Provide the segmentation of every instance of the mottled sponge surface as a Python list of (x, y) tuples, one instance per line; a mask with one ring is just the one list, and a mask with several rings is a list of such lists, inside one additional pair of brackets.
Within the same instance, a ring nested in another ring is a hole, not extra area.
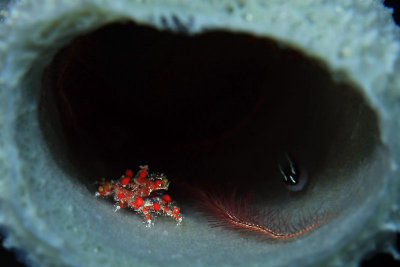
[[(206, 265), (265, 265), (269, 266), (308, 265), (323, 261), (329, 266), (345, 262), (355, 265), (363, 253), (374, 247), (375, 242), (383, 244), (387, 234), (399, 229), (399, 140), (400, 88), (399, 31), (394, 24), (389, 10), (383, 7), (381, 1), (313, 0), (291, 1), (232, 0), (223, 1), (201, 0), (68, 1), (33, 0), (17, 2), (6, 15), (0, 27), (0, 225), (6, 236), (4, 246), (19, 249), (29, 265), (58, 266), (99, 266)], [(280, 49), (295, 49), (330, 73), (330, 80), (315, 78), (322, 89), (329, 91), (320, 105), (333, 110), (344, 108), (349, 119), (343, 122), (343, 134), (335, 137), (336, 142), (327, 153), (327, 157), (346, 159), (347, 164), (339, 161), (322, 169), (320, 183), (315, 185), (294, 205), (314, 208), (319, 205), (343, 213), (313, 233), (289, 242), (271, 242), (252, 238), (209, 226), (206, 219), (201, 216), (186, 203), (179, 203), (184, 219), (181, 227), (159, 217), (154, 228), (145, 228), (141, 217), (129, 212), (113, 212), (112, 203), (94, 198), (94, 190), (82, 182), (84, 174), (67, 162), (68, 148), (59, 140), (64, 138), (63, 128), (57, 126), (58, 118), (47, 91), (41, 89), (46, 82), (43, 76), (44, 70), (58, 50), (75, 38), (93, 31), (106, 24), (129, 21), (178, 34), (193, 35), (215, 30), (233, 33), (247, 33), (257, 37), (267, 37), (277, 43)], [(327, 101), (343, 86), (362, 96), (335, 101), (336, 106)], [(349, 148), (339, 150), (342, 145)]]

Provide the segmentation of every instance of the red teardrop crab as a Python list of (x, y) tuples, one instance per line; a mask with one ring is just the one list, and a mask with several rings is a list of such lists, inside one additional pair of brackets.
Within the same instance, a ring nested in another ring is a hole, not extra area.
[(104, 177), (97, 183), (99, 184), (98, 191), (95, 195), (98, 196), (113, 196), (116, 202), (115, 211), (117, 211), (121, 208), (125, 207), (129, 207), (138, 213), (143, 214), (146, 219), (146, 226), (149, 227), (153, 225), (151, 213), (174, 217), (178, 225), (182, 223), (182, 218), (179, 207), (173, 202), (171, 197), (164, 192), (168, 189), (170, 183), (164, 174), (149, 174), (147, 165), (144, 166), (140, 166), (140, 171), (135, 176), (132, 170), (128, 169), (125, 173), (119, 180), (114, 180), (106, 181)]

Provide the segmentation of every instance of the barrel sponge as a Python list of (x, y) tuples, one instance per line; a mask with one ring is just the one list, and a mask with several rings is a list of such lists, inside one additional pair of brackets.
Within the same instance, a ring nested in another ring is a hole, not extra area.
[[(398, 258), (392, 243), (395, 232), (399, 231), (400, 175), (398, 167), (400, 159), (400, 74), (400, 32), (392, 20), (391, 13), (379, 0), (335, 1), (313, 0), (290, 1), (272, 0), (114, 0), (32, 0), (13, 2), (10, 9), (1, 13), (0, 43), (0, 228), (4, 237), (4, 247), (17, 250), (24, 262), (33, 266), (83, 266), (228, 265), (305, 266), (315, 264), (356, 266), (365, 253), (377, 248), (388, 251)], [(269, 206), (293, 215), (300, 210), (316, 210), (338, 215), (309, 233), (289, 241), (277, 242), (209, 226), (206, 219), (179, 190), (179, 178), (194, 186), (199, 175), (210, 183), (221, 181), (254, 191), (257, 208)], [(176, 194), (184, 219), (180, 227), (166, 218), (157, 218), (155, 227), (145, 228), (141, 216), (128, 211), (114, 212), (111, 202), (95, 198), (94, 182), (103, 176), (116, 178), (127, 168), (135, 169), (141, 164), (153, 165), (166, 173)], [(311, 179), (301, 192), (288, 192), (280, 182), (274, 155), (282, 150), (290, 151), (307, 169)], [(139, 99), (139, 115), (117, 126), (112, 101), (104, 102), (107, 82), (111, 81), (114, 89), (124, 88), (130, 79), (150, 76), (145, 82), (120, 93)], [(258, 107), (244, 127), (217, 140), (212, 150), (185, 150), (186, 144), (224, 135), (224, 123), (233, 129), (243, 121), (244, 114), (254, 106)], [(83, 101), (69, 108), (60, 104), (60, 86), (80, 89), (73, 92)], [(75, 135), (67, 120), (69, 113), (79, 116), (84, 135)], [(146, 91), (149, 84), (166, 87), (170, 93), (157, 98)], [(85, 95), (83, 84), (95, 84), (98, 94)], [(187, 121), (187, 116), (195, 116), (196, 103), (202, 103), (203, 115)], [(80, 76), (87, 69), (97, 69), (97, 75)], [(233, 90), (230, 94), (215, 90), (226, 85)], [(94, 109), (102, 116), (87, 117)], [(165, 131), (157, 131), (155, 124), (163, 125)], [(196, 101), (187, 93), (196, 91)], [(121, 147), (132, 148), (132, 152), (121, 151)], [(108, 63), (100, 63), (99, 58), (106, 58)], [(143, 124), (134, 124), (139, 119), (143, 119)], [(171, 59), (175, 64), (163, 65)], [(186, 89), (180, 84), (192, 84)], [(76, 138), (88, 141), (79, 143)]]

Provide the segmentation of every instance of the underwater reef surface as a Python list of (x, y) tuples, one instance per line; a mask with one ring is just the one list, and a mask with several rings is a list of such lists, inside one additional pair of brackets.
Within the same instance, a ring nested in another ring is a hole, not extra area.
[[(34, 1), (11, 1), (9, 9), (0, 11), (0, 220), (4, 247), (16, 250), (27, 265), (59, 266), (206, 265), (258, 265), (279, 266), (323, 264), (329, 266), (344, 264), (356, 266), (365, 253), (375, 249), (398, 255), (392, 243), (399, 228), (399, 138), (400, 86), (399, 67), (400, 35), (389, 10), (379, 1), (336, 1), (308, 0), (288, 2), (252, 0), (222, 1), (147, 0), (127, 1)], [(178, 204), (183, 215), (182, 225), (177, 226), (170, 218), (156, 217), (153, 227), (146, 227), (141, 215), (127, 209), (114, 212), (113, 201), (96, 198), (97, 182), (101, 177), (117, 179), (126, 169), (148, 164), (152, 170), (165, 173), (170, 182), (169, 193)], [(279, 240), (239, 229), (244, 225), (251, 229), (250, 221), (265, 215), (264, 224), (285, 237)], [(208, 218), (216, 204), (224, 213), (237, 212), (244, 218), (217, 221), (222, 227), (211, 228)], [(307, 173), (307, 185), (293, 191), (282, 180), (294, 167), (296, 172)], [(240, 204), (245, 198), (228, 198), (230, 187), (240, 196), (252, 191), (253, 199), (243, 213)], [(289, 155), (282, 164), (278, 157), (283, 152)], [(324, 221), (308, 231), (301, 231), (319, 221)], [(197, 194), (210, 197), (198, 203)], [(209, 211), (200, 209), (203, 203), (208, 203)], [(289, 238), (295, 231), (301, 234)]]

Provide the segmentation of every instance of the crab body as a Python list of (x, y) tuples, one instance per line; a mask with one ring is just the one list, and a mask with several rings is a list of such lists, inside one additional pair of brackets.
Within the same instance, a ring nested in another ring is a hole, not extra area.
[(149, 227), (153, 224), (151, 214), (167, 215), (174, 218), (179, 225), (182, 221), (182, 218), (179, 207), (174, 203), (169, 195), (165, 193), (168, 189), (169, 183), (166, 177), (162, 174), (149, 174), (147, 165), (143, 166), (140, 166), (140, 170), (134, 177), (132, 170), (127, 170), (124, 175), (123, 174), (119, 180), (114, 180), (106, 181), (104, 178), (98, 182), (99, 186), (95, 196), (112, 196), (116, 202), (115, 211), (128, 206), (136, 212), (144, 215), (146, 220), (146, 226)]

